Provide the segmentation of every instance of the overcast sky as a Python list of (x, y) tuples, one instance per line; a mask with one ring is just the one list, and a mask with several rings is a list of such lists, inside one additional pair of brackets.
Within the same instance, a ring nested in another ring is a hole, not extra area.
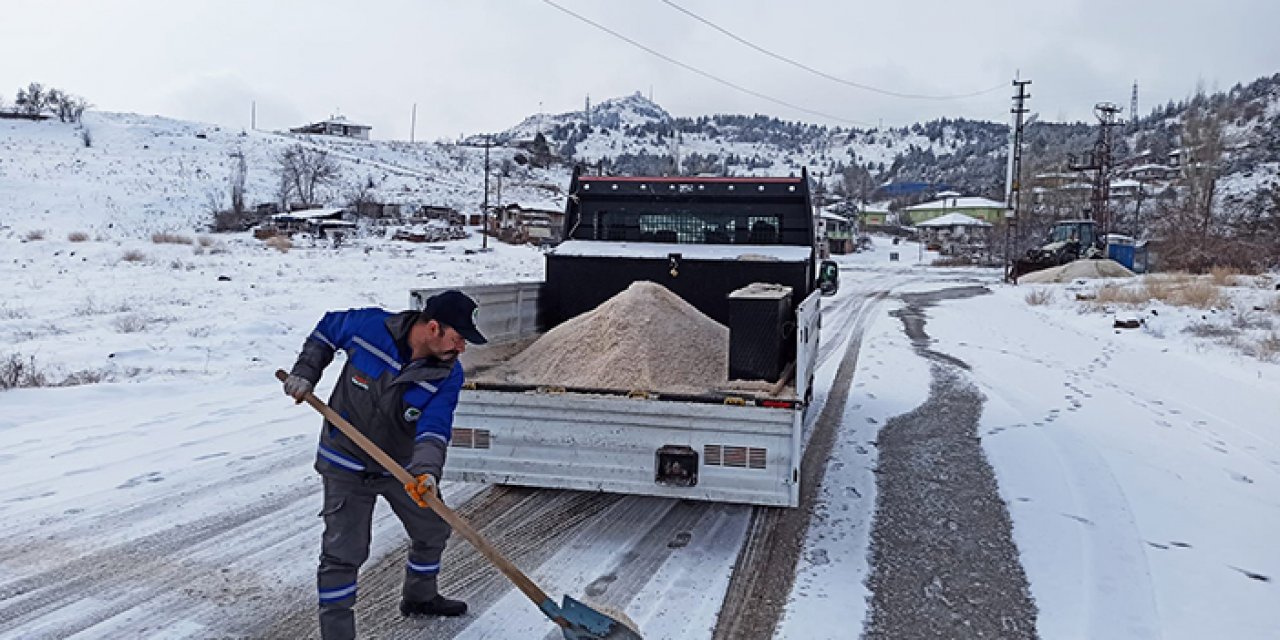
[(1128, 110), (1132, 84), (1139, 83), (1139, 113), (1147, 113), (1155, 104), (1187, 97), (1200, 85), (1211, 92), (1280, 72), (1280, 0), (1053, 0), (883, 0), (871, 2), (828, 0), (670, 0), (675, 4), (762, 48), (838, 78), (896, 93), (955, 95), (1003, 86), (977, 98), (950, 100), (901, 99), (847, 86), (775, 60), (658, 0), (553, 0), (558, 4), (659, 52), (736, 85), (826, 116), (815, 115), (744, 93), (643, 51), (540, 0), (0, 0), (0, 95), (11, 105), (17, 88), (35, 80), (84, 96), (100, 109), (163, 115), (247, 128), (255, 100), (258, 128), (285, 128), (338, 113), (373, 126), (376, 139), (409, 139), (412, 105), (417, 104), (416, 139), (427, 140), (506, 129), (539, 109), (553, 114), (581, 108), (588, 94), (593, 102), (641, 91), (676, 116), (750, 112), (830, 125), (900, 125), (945, 116), (1007, 121), (1014, 72), (1031, 81), (1029, 107), (1045, 120), (1090, 120), (1093, 103), (1111, 100)]

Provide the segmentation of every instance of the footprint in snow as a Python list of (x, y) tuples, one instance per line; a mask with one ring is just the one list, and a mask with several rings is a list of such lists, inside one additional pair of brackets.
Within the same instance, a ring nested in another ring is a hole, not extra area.
[(1169, 544), (1172, 546), (1180, 548), (1193, 548), (1191, 544), (1183, 542), (1177, 541), (1171, 541)]
[(1253, 484), (1254, 482), (1249, 476), (1232, 471), (1229, 474), (1233, 480), (1246, 484)]
[(691, 540), (691, 532), (683, 531), (676, 534), (667, 544), (667, 548), (682, 548), (688, 545)]
[(199, 461), (217, 458), (222, 457), (229, 455), (229, 452), (216, 452), (196, 457), (192, 461)]
[(1227, 565), (1232, 569), (1236, 570), (1251, 579), (1263, 582), (1270, 582), (1270, 577), (1266, 575), (1253, 572), (1237, 567), (1231, 565)]
[(878, 424), (878, 420), (872, 417), (867, 417), (866, 420), (869, 424)]
[(610, 573), (596, 579), (585, 587), (585, 592), (587, 596), (597, 597), (603, 594), (607, 591), (610, 584), (617, 580), (617, 575)]
[(48, 491), (42, 493), (16, 497), (6, 500), (5, 503), (18, 503), (36, 499), (50, 497), (56, 495), (57, 491)]
[(145, 474), (131, 478), (116, 487), (118, 489), (123, 489), (135, 487), (143, 483), (154, 483), (163, 481), (165, 479), (160, 472), (149, 472)]
[(819, 566), (829, 564), (830, 560), (828, 552), (822, 548), (817, 548), (807, 554), (807, 559), (812, 565)]

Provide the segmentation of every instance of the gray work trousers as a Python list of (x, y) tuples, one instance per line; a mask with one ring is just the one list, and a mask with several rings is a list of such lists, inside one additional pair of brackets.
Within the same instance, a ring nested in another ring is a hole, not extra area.
[(317, 579), (319, 595), (319, 623), (323, 640), (349, 640), (356, 637), (353, 607), (356, 600), (358, 570), (369, 554), (372, 515), (377, 497), (382, 495), (402, 523), (411, 541), (403, 589), (403, 598), (414, 601), (432, 600), (437, 594), (437, 578), (442, 554), (451, 531), (450, 526), (432, 510), (420, 507), (412, 499), (398, 480), (390, 476), (344, 473), (322, 474), (324, 490), (323, 510), (324, 530)]

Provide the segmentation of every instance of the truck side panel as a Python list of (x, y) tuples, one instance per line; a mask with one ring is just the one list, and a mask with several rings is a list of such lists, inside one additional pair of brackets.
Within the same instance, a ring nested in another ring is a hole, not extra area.
[[(794, 436), (797, 410), (791, 409), (685, 403), (583, 395), (464, 391), (455, 417), (454, 438), (449, 451), (446, 478), (495, 483), (780, 506), (798, 505), (798, 466)], [(659, 482), (664, 475), (662, 451), (676, 452), (693, 458), (679, 458), (686, 474), (668, 478), (676, 482)]]
[[(536, 334), (545, 328), (543, 299), (545, 286), (542, 281), (466, 287), (465, 292), (477, 301), (478, 307), (476, 320), (478, 329), (493, 344), (515, 340)], [(421, 309), (426, 299), (445, 290), (444, 288), (414, 289), (410, 291), (410, 308)]]

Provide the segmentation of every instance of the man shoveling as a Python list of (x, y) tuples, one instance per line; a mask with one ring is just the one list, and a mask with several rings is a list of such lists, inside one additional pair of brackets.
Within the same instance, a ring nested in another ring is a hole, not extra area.
[(457, 616), (466, 613), (466, 603), (439, 595), (437, 588), (440, 559), (451, 531), (449, 525), (427, 506), (423, 494), (435, 491), (444, 463), (464, 374), (458, 358), (467, 345), (487, 342), (475, 326), (477, 303), (461, 292), (450, 290), (428, 298), (422, 311), (392, 312), (375, 308), (327, 312), (307, 339), (291, 373), (283, 383), (285, 393), (300, 402), (312, 391), (339, 348), (349, 355), (328, 404), (416, 477), (418, 483), (404, 485), (327, 420), (323, 424), (315, 467), (322, 477), (324, 530), (317, 580), (321, 637), (327, 640), (355, 638), (354, 611), (359, 566), (368, 558), (372, 512), (378, 495), (385, 498), (411, 538), (400, 610), (406, 616), (430, 615)]

